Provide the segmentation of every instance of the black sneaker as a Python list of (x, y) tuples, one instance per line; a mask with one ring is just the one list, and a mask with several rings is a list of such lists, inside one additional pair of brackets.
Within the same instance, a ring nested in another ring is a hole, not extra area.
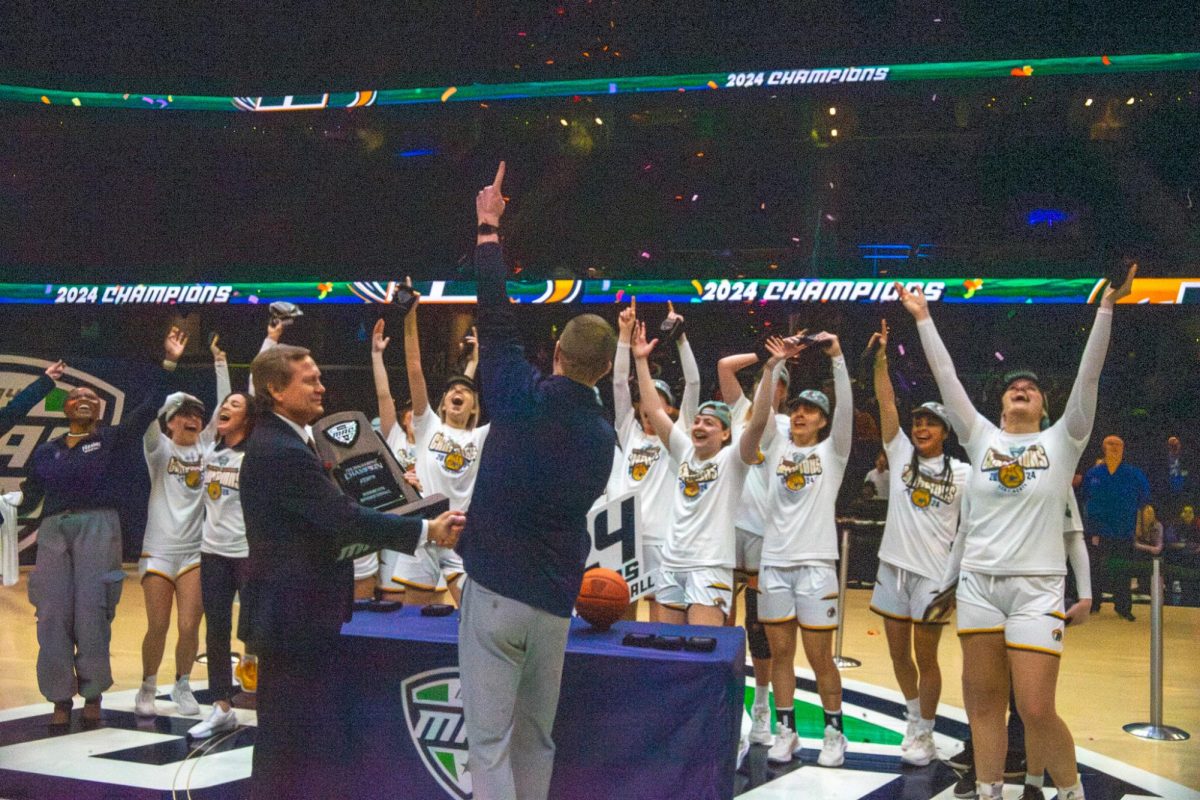
[(972, 742), (969, 738), (964, 743), (960, 751), (949, 757), (943, 760), (947, 765), (953, 769), (960, 771), (969, 770), (973, 770), (974, 766), (973, 757), (973, 747)]
[(976, 774), (974, 769), (968, 769), (955, 784), (953, 788), (953, 793), (956, 798), (974, 798), (976, 795)]
[(1028, 784), (1024, 784), (1020, 800), (1044, 800), (1045, 795), (1041, 789)]

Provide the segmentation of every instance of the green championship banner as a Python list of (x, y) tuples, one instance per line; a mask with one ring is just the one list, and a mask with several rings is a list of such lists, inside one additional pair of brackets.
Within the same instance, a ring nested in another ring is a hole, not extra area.
[(874, 84), (901, 81), (1008, 78), (1025, 79), (1059, 75), (1083, 75), (1200, 70), (1200, 52), (1161, 54), (1111, 55), (889, 65), (837, 65), (821, 67), (786, 65), (778, 69), (747, 69), (710, 73), (460, 85), (374, 90), (333, 91), (273, 96), (227, 96), (144, 93), (133, 89), (99, 92), (0, 85), (0, 102), (35, 103), (60, 106), (161, 110), (278, 112), (457, 102), (493, 102), (513, 99), (658, 92), (769, 90), (837, 84)]
[[(644, 303), (750, 304), (883, 303), (899, 299), (893, 279), (758, 279), (660, 280), (552, 280), (537, 282), (508, 282), (508, 293), (515, 302), (530, 304), (609, 304), (627, 302), (633, 297)], [(143, 284), (26, 284), (0, 283), (0, 304), (91, 305), (253, 305), (283, 300), (299, 304), (340, 304), (391, 303), (399, 284), (387, 281), (315, 282)], [(930, 302), (990, 304), (1087, 304), (1097, 302), (1108, 280), (1095, 278), (1037, 279), (933, 278), (901, 282), (909, 291), (920, 287)], [(1126, 304), (1200, 304), (1200, 278), (1137, 278)], [(414, 284), (423, 303), (470, 304), (477, 302), (473, 281), (427, 281)]]

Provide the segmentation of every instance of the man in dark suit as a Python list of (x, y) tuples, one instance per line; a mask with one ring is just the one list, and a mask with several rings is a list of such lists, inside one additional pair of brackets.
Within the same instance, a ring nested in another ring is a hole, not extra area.
[(240, 490), (249, 547), (248, 581), (242, 597), (239, 635), (259, 657), (258, 722), (250, 795), (259, 800), (280, 800), (285, 797), (336, 797), (344, 786), (343, 776), (353, 763), (353, 699), (338, 689), (339, 674), (354, 667), (338, 659), (340, 628), (351, 616), (353, 601), (353, 556), (384, 547), (410, 553), (427, 540), (443, 546), (454, 546), (466, 517), (451, 510), (430, 521), (381, 513), (354, 503), (333, 482), (313, 448), (309, 425), (323, 415), (321, 372), (307, 350), (283, 344), (259, 354), (250, 367), (257, 397), (263, 408), (247, 444), (240, 479)]
[(586, 522), (587, 511), (605, 488), (617, 440), (593, 389), (611, 367), (617, 339), (609, 323), (594, 314), (577, 315), (565, 325), (555, 348), (553, 374), (544, 376), (524, 359), (514, 308), (505, 292), (505, 270), (497, 231), (505, 203), (501, 189), (505, 166), (502, 162), (493, 183), (477, 196), (478, 337), (484, 406), (491, 417), (491, 429), (481, 456), (472, 502), (471, 520), (459, 546), (468, 578), (463, 591), (459, 641), (460, 671), (473, 793), (476, 800), (546, 800), (556, 751), (552, 738), (571, 612), (580, 589), (590, 543)]

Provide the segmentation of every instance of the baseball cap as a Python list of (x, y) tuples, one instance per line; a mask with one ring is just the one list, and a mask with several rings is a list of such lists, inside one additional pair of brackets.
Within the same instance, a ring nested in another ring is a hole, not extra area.
[(719, 420), (726, 429), (730, 428), (731, 424), (731, 412), (729, 407), (726, 403), (718, 401), (708, 401), (700, 405), (697, 415), (709, 415)]
[(1020, 379), (1025, 379), (1034, 383), (1040, 390), (1042, 385), (1038, 376), (1034, 371), (1027, 369), (1018, 369), (1005, 374), (1002, 381), (1004, 392), (1014, 382)]
[(166, 399), (158, 414), (158, 419), (164, 423), (181, 412), (190, 411), (202, 417), (205, 412), (204, 403), (193, 395), (180, 391), (170, 394)]
[(922, 414), (932, 416), (941, 421), (948, 430), (952, 427), (948, 417), (948, 413), (943, 405), (934, 401), (928, 401), (913, 409), (912, 414), (914, 417)]
[(452, 387), (456, 385), (462, 385), (475, 393), (479, 392), (473, 379), (465, 374), (454, 374), (447, 380), (446, 387), (447, 392)]
[(803, 403), (814, 406), (820, 409), (826, 416), (830, 416), (830, 403), (828, 397), (824, 392), (818, 390), (808, 389), (800, 392), (790, 405), (793, 410), (797, 404)]
[(668, 383), (664, 380), (660, 379), (655, 379), (653, 383), (657, 391), (661, 393), (666, 398), (668, 405), (675, 407), (675, 398)]

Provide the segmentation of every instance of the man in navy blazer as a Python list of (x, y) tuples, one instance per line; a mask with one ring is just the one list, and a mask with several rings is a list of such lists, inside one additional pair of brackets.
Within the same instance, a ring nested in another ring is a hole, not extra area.
[(281, 345), (259, 354), (250, 367), (261, 414), (248, 441), (240, 477), (240, 492), (249, 546), (248, 582), (242, 595), (239, 635), (259, 657), (258, 721), (250, 796), (267, 800), (289, 797), (334, 797), (344, 785), (342, 775), (353, 766), (353, 699), (338, 689), (339, 674), (352, 667), (338, 657), (341, 624), (350, 619), (353, 605), (353, 556), (382, 547), (409, 553), (427, 540), (452, 548), (466, 519), (460, 512), (448, 511), (431, 521), (382, 513), (356, 504), (335, 485), (313, 447), (309, 425), (322, 416), (324, 389), (319, 368), (305, 348)]

